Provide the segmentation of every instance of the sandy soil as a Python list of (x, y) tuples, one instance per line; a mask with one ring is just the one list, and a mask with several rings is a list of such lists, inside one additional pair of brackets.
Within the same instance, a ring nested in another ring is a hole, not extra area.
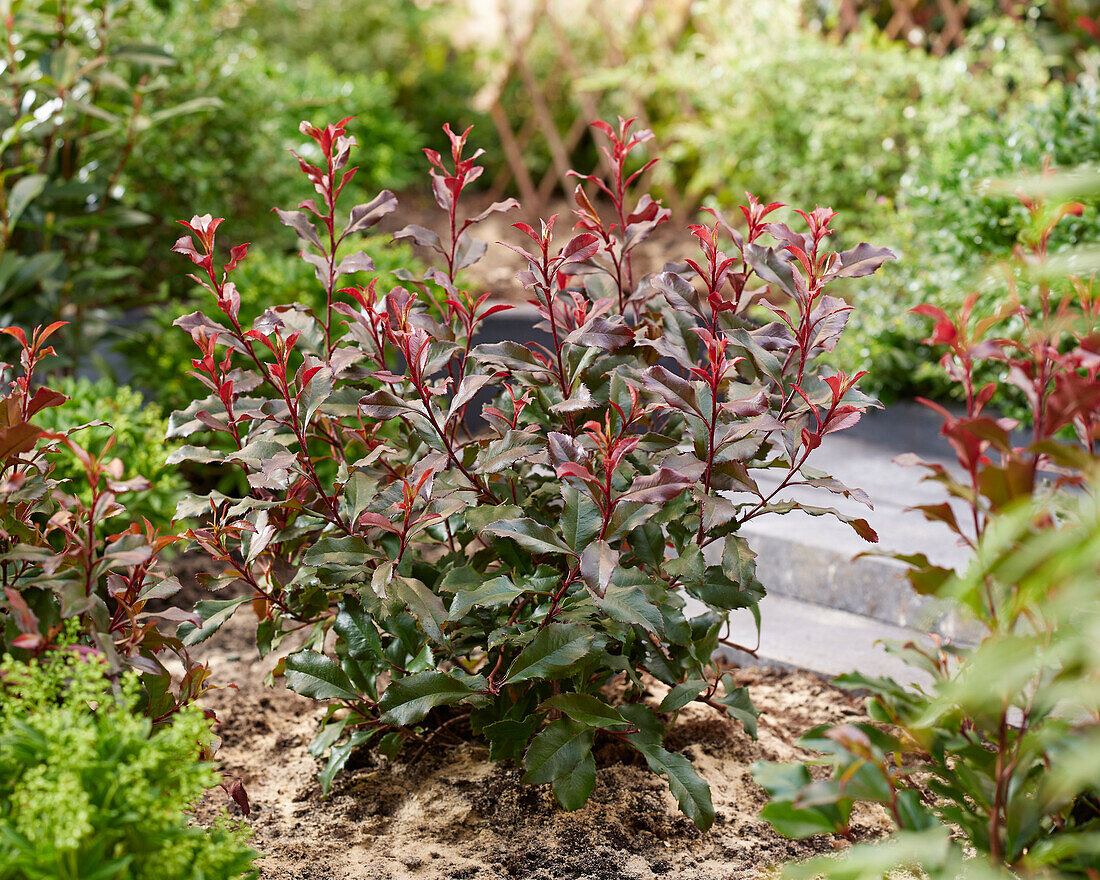
[[(860, 717), (857, 703), (812, 674), (753, 668), (734, 671), (762, 711), (759, 740), (753, 742), (737, 724), (702, 706), (683, 709), (665, 744), (686, 754), (711, 785), (718, 819), (709, 833), (700, 833), (678, 810), (663, 781), (619, 751), (598, 750), (599, 776), (594, 794), (585, 809), (569, 814), (558, 809), (548, 786), (523, 786), (517, 766), (489, 763), (487, 749), (475, 741), (391, 762), (365, 751), (354, 755), (326, 800), (315, 777), (322, 764), (306, 751), (322, 712), (316, 704), (285, 689), (263, 685), (271, 663), (256, 661), (246, 608), (209, 643), (206, 653), (217, 680), (234, 682), (240, 689), (216, 691), (205, 701), (218, 713), (223, 769), (242, 776), (252, 803), (251, 823), (264, 880), (415, 880), (473, 878), (480, 880), (640, 880), (657, 877), (673, 880), (721, 880), (762, 876), (775, 862), (807, 856), (842, 844), (827, 838), (811, 842), (787, 841), (756, 817), (766, 798), (751, 779), (747, 766), (757, 760), (792, 760), (804, 753), (790, 744), (812, 724)], [(885, 828), (883, 816), (864, 812), (854, 824), (858, 837), (873, 836)], [(200, 821), (225, 804), (219, 791), (200, 808)], [(660, 700), (662, 687), (655, 684), (653, 697)]]

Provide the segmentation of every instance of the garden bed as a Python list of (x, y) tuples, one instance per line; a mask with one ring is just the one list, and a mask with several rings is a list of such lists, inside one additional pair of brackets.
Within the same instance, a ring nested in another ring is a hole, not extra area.
[[(792, 744), (811, 725), (862, 719), (859, 700), (809, 673), (757, 668), (733, 669), (739, 684), (747, 685), (761, 714), (758, 741), (751, 740), (738, 724), (701, 705), (685, 707), (665, 742), (668, 748), (685, 753), (711, 785), (718, 819), (710, 832), (703, 835), (679, 811), (664, 782), (625, 753), (606, 746), (597, 752), (599, 771), (595, 792), (585, 808), (568, 814), (556, 806), (549, 787), (520, 784), (521, 771), (510, 763), (491, 765), (486, 748), (476, 740), (419, 750), (411, 744), (394, 763), (366, 751), (354, 757), (325, 800), (316, 777), (322, 765), (306, 751), (324, 709), (278, 684), (272, 689), (263, 684), (272, 661), (256, 662), (247, 615), (243, 612), (212, 639), (204, 652), (218, 681), (238, 685), (210, 694), (206, 701), (218, 714), (223, 768), (242, 777), (251, 800), (254, 844), (265, 856), (260, 863), (262, 880), (366, 880), (370, 878), (540, 878), (544, 880), (666, 878), (733, 878), (761, 876), (770, 865), (844, 845), (840, 839), (787, 840), (757, 817), (767, 798), (751, 779), (748, 766), (757, 760), (792, 761), (807, 754)], [(873, 837), (888, 827), (883, 816), (869, 810), (857, 813), (853, 826), (856, 838)], [(225, 801), (220, 792), (208, 797), (199, 819), (210, 817)], [(652, 696), (659, 699), (664, 687), (654, 683)]]

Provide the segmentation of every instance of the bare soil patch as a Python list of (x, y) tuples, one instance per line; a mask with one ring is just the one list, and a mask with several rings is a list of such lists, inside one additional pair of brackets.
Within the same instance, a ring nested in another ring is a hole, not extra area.
[[(257, 660), (246, 608), (210, 642), (205, 653), (217, 680), (239, 687), (215, 692), (205, 702), (218, 713), (223, 769), (243, 777), (254, 810), (246, 820), (253, 827), (263, 880), (568, 880), (726, 880), (763, 876), (775, 863), (844, 845), (840, 840), (790, 841), (774, 833), (757, 815), (766, 800), (747, 769), (756, 760), (790, 761), (806, 754), (792, 744), (811, 725), (860, 718), (858, 702), (811, 673), (752, 668), (733, 670), (761, 710), (759, 740), (753, 741), (738, 724), (703, 706), (683, 709), (665, 744), (689, 757), (711, 785), (718, 819), (711, 831), (703, 835), (679, 811), (663, 780), (615, 749), (603, 749), (595, 793), (584, 809), (569, 814), (558, 809), (548, 786), (521, 785), (521, 769), (511, 764), (490, 764), (487, 749), (476, 741), (389, 760), (365, 751), (354, 755), (326, 800), (315, 777), (322, 764), (306, 751), (323, 710), (277, 683), (272, 689), (264, 684), (272, 662)], [(886, 828), (883, 816), (866, 811), (855, 818), (857, 837), (876, 836)], [(210, 795), (199, 811), (200, 821), (223, 806), (221, 792)], [(655, 683), (653, 697), (660, 700), (663, 688)]]

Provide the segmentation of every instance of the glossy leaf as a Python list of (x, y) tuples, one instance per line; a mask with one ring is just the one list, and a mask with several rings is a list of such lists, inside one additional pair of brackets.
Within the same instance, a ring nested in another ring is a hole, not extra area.
[(589, 653), (595, 641), (595, 634), (586, 627), (575, 624), (553, 623), (539, 630), (535, 637), (516, 658), (509, 667), (505, 679), (506, 683), (515, 683), (532, 679), (552, 679), (566, 676), (573, 667)]
[(477, 693), (476, 688), (472, 684), (441, 672), (427, 671), (396, 679), (389, 684), (378, 706), (383, 712), (381, 719), (384, 723), (399, 726), (407, 726), (420, 722), (435, 707), (457, 703)]

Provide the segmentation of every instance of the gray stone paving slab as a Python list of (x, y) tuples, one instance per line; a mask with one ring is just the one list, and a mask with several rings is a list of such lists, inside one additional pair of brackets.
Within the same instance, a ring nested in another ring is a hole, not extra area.
[[(882, 641), (906, 642), (925, 638), (921, 633), (860, 615), (774, 594), (762, 603), (760, 643), (756, 658), (725, 648), (719, 650), (731, 659), (746, 665), (754, 663), (806, 669), (830, 677), (854, 671), (873, 676), (889, 676), (904, 684), (927, 684), (931, 678), (925, 673), (907, 666), (884, 649)], [(735, 615), (731, 623), (730, 639), (739, 644), (752, 645), (756, 638), (755, 627), (749, 614)], [(687, 610), (698, 613), (703, 610), (701, 605)]]
[(782, 516), (763, 516), (746, 524), (743, 531), (757, 555), (758, 575), (770, 594), (763, 607), (775, 596), (803, 599), (827, 607), (877, 619), (893, 625), (935, 630), (957, 638), (973, 638), (977, 633), (959, 624), (945, 604), (915, 595), (905, 577), (905, 568), (899, 562), (883, 557), (854, 558), (864, 553), (879, 551), (926, 554), (932, 562), (956, 569), (965, 565), (968, 551), (958, 546), (956, 537), (942, 523), (930, 522), (911, 508), (914, 504), (943, 501), (938, 485), (922, 481), (923, 470), (896, 464), (892, 459), (908, 451), (953, 468), (954, 455), (939, 433), (940, 419), (917, 403), (905, 402), (867, 414), (855, 428), (829, 436), (811, 458), (810, 464), (867, 493), (874, 509), (822, 489), (803, 487), (783, 490), (779, 496), (864, 517), (881, 538), (877, 545), (864, 541), (847, 525), (831, 517), (812, 517), (796, 511)]

